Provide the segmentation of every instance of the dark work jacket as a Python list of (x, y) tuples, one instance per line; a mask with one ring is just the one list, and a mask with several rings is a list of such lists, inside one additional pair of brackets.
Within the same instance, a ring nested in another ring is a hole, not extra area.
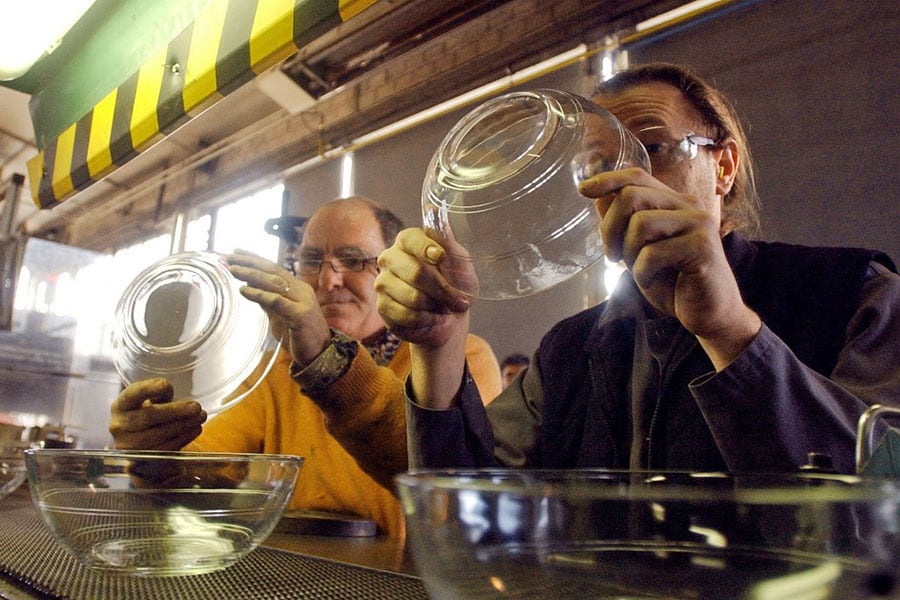
[[(543, 410), (538, 455), (544, 468), (592, 467), (634, 468), (630, 463), (633, 408), (630, 404), (636, 319), (614, 319), (597, 327), (608, 302), (561, 321), (545, 335), (535, 356), (542, 379)], [(834, 368), (871, 262), (876, 260), (896, 271), (889, 258), (880, 252), (862, 249), (805, 247), (779, 243), (751, 242), (732, 232), (722, 242), (746, 303), (759, 314), (764, 323), (808, 366), (827, 377)], [(675, 322), (674, 350), (658, 383), (658, 404), (652, 426), (648, 424), (648, 455), (641, 458), (641, 468), (708, 470), (728, 470), (688, 386), (693, 380), (714, 370), (695, 338)], [(640, 294), (629, 276), (624, 294)]]
[[(805, 464), (809, 451), (829, 454), (840, 472), (853, 472), (857, 420), (867, 404), (830, 380), (853, 322), (858, 328), (852, 335), (881, 341), (883, 351), (892, 352), (894, 305), (865, 307), (862, 291), (870, 276), (879, 278), (887, 303), (897, 300), (895, 267), (885, 255), (870, 250), (802, 247), (776, 243), (751, 242), (732, 232), (722, 243), (745, 300), (765, 322), (760, 334), (733, 364), (718, 374), (697, 341), (672, 317), (659, 317), (645, 301), (629, 276), (624, 276), (611, 300), (560, 322), (543, 337), (530, 368), (486, 407), (468, 373), (455, 407), (448, 410), (428, 410), (411, 399), (406, 403), (411, 467), (420, 468), (511, 466), (555, 468), (606, 468), (734, 471), (792, 471)], [(874, 400), (895, 404), (887, 387)], [(875, 261), (894, 273), (888, 276), (876, 274)], [(889, 359), (879, 353), (867, 368)], [(842, 377), (853, 379), (852, 363)]]

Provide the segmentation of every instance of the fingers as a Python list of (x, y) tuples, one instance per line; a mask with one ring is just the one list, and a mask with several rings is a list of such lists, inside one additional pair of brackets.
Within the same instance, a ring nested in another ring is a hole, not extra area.
[(461, 313), (451, 313), (412, 309), (397, 301), (386, 294), (379, 293), (377, 300), (377, 308), (388, 327), (393, 333), (402, 339), (415, 344), (422, 344), (432, 347), (439, 347), (444, 345), (453, 335), (458, 328), (467, 326), (467, 312)]
[(376, 291), (383, 292), (397, 303), (414, 310), (439, 310), (443, 307), (440, 300), (442, 296), (452, 297), (452, 290), (441, 278), (435, 267), (409, 254), (386, 252), (380, 257), (379, 264), (381, 271), (376, 279)]
[[(320, 334), (323, 330), (327, 338), (328, 327), (313, 288), (303, 281), (293, 280), (293, 284), (285, 291), (276, 292), (264, 290), (250, 285), (244, 286), (239, 290), (241, 295), (248, 300), (257, 304), (269, 315), (273, 336), (277, 339), (282, 339), (285, 331), (289, 330), (294, 333), (309, 329), (314, 334)], [(300, 344), (305, 342), (297, 338), (294, 343)]]
[(656, 308), (666, 314), (675, 315), (675, 292), (680, 271), (678, 265), (684, 257), (678, 255), (678, 249), (683, 246), (677, 238), (662, 239), (655, 243), (642, 245), (637, 249), (631, 264), (631, 271), (632, 277), (646, 299)]
[(423, 241), (422, 263), (427, 265), (423, 272), (426, 284), (422, 289), (438, 303), (438, 311), (449, 312), (464, 312), (470, 310), (471, 298), (477, 294), (478, 285), (473, 266), (469, 259), (469, 251), (457, 242), (451, 229), (447, 228), (445, 232), (441, 233), (433, 229), (426, 229), (421, 232), (428, 241)]
[(273, 337), (282, 340), (290, 351), (293, 359), (299, 365), (306, 365), (319, 355), (330, 339), (328, 324), (322, 312), (314, 288), (304, 281), (296, 278), (286, 269), (265, 259), (249, 253), (237, 251), (228, 257), (229, 267), (233, 275), (248, 284), (240, 288), (240, 294), (245, 298), (259, 305), (269, 316)]
[(232, 253), (227, 255), (226, 259), (228, 266), (242, 266), (257, 270), (270, 271), (284, 270), (283, 268), (269, 260), (246, 250), (237, 249)]
[[(239, 289), (243, 297), (261, 306), (273, 320), (273, 324), (290, 328), (295, 326), (299, 327), (311, 312), (319, 313), (314, 289), (305, 282), (294, 277), (287, 269), (255, 255), (237, 251), (228, 257), (230, 271), (238, 279), (247, 283)], [(280, 318), (284, 323), (276, 323)]]
[(652, 185), (653, 178), (640, 168), (630, 168), (622, 170), (603, 172), (580, 183), (579, 190), (582, 195), (596, 200), (596, 207), (601, 217), (600, 231), (607, 257), (614, 262), (623, 258), (623, 238), (631, 217), (638, 209), (638, 186)]
[(439, 264), (446, 254), (444, 247), (440, 244), (440, 236), (434, 231), (421, 228), (406, 228), (397, 235), (393, 248), (401, 250), (407, 254), (418, 258), (430, 264), (435, 265)]
[(194, 401), (179, 401), (166, 404), (153, 404), (149, 400), (136, 410), (114, 412), (110, 428), (115, 436), (118, 433), (130, 433), (173, 424), (180, 425), (202, 424), (206, 419), (206, 413), (202, 408), (200, 404)]
[[(661, 253), (670, 261), (681, 262), (685, 255), (695, 253), (697, 247), (693, 246), (686, 236), (691, 236), (692, 232), (704, 230), (709, 217), (705, 212), (689, 207), (679, 210), (664, 210), (646, 209), (633, 212), (621, 233), (608, 235), (620, 235), (621, 244), (619, 250), (621, 258), (627, 264), (633, 267), (642, 251), (658, 242), (672, 239), (677, 242), (671, 246), (683, 249), (682, 253)], [(712, 234), (717, 240), (718, 232), (714, 230)]]
[(441, 270), (441, 265), (451, 260), (442, 246), (422, 229), (407, 229), (398, 236), (395, 245), (383, 252), (378, 261), (380, 272), (375, 281), (376, 290), (401, 306), (409, 309), (442, 313), (449, 312), (466, 312), (470, 306), (470, 298), (449, 280)]
[(229, 269), (233, 276), (254, 288), (276, 295), (288, 293), (298, 282), (288, 270), (272, 262), (252, 254), (236, 252), (227, 257)]
[(282, 274), (275, 274), (244, 267), (236, 266), (231, 266), (230, 271), (235, 277), (251, 287), (275, 295), (283, 295), (288, 294), (295, 285), (296, 281), (293, 277), (286, 273)]
[(123, 449), (155, 449), (178, 450), (199, 435), (207, 416), (196, 402), (180, 402), (164, 405), (148, 405), (136, 411), (114, 414), (111, 420), (109, 430), (113, 437), (115, 447)]
[(158, 450), (177, 451), (181, 449), (201, 434), (202, 427), (198, 425), (187, 427), (180, 425), (176, 427), (158, 427), (138, 432), (114, 435), (114, 446), (118, 449), (145, 450)]
[(427, 329), (439, 324), (447, 313), (442, 307), (432, 308), (433, 302), (413, 288), (398, 289), (398, 287), (387, 289), (376, 285), (376, 289), (379, 293), (376, 302), (379, 313), (392, 330), (399, 328), (410, 329)]
[(240, 288), (239, 292), (245, 298), (259, 305), (271, 315), (286, 317), (293, 315), (296, 311), (294, 303), (303, 300), (307, 302), (314, 298), (314, 294), (301, 288), (307, 284), (299, 282), (295, 285), (288, 286), (285, 282), (281, 290), (262, 289), (249, 284)]
[(579, 192), (583, 195), (590, 198), (601, 198), (618, 192), (626, 186), (645, 186), (656, 187), (662, 185), (645, 171), (636, 167), (618, 170), (603, 172), (583, 181), (579, 185)]
[(169, 402), (173, 399), (174, 389), (168, 381), (162, 378), (156, 378), (135, 382), (126, 387), (120, 394), (112, 406), (113, 413), (119, 411), (123, 412), (138, 409), (147, 401), (154, 404), (164, 404)]
[[(694, 212), (697, 208), (681, 195), (651, 177), (639, 169), (628, 169), (624, 171), (599, 175), (585, 182), (591, 184), (590, 193), (602, 193), (597, 199), (597, 207), (602, 217), (600, 231), (607, 257), (614, 261), (623, 260), (630, 266), (640, 248), (636, 243), (642, 240), (651, 242), (667, 235), (666, 231), (675, 231), (678, 227), (671, 225), (684, 217), (683, 210)], [(617, 190), (614, 186), (625, 183)], [(634, 174), (635, 178), (628, 178), (629, 174)]]
[(460, 282), (459, 272), (452, 262), (461, 260), (451, 255), (443, 244), (449, 242), (423, 229), (409, 229), (401, 233), (392, 247), (383, 252), (379, 258), (380, 271), (375, 281), (378, 310), (388, 326), (396, 335), (410, 342), (438, 347), (446, 343), (460, 327), (466, 327), (470, 299), (454, 285)]
[(109, 431), (113, 435), (115, 447), (126, 449), (179, 449), (197, 436), (208, 415), (196, 401), (172, 401), (173, 393), (172, 386), (164, 379), (152, 379), (133, 383), (124, 390), (112, 405)]

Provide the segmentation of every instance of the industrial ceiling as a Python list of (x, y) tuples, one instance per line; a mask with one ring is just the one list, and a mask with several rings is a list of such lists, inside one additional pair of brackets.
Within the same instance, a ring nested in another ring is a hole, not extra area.
[[(69, 189), (55, 186), (32, 204), (26, 192), (17, 220), (19, 234), (52, 238), (86, 248), (105, 250), (152, 228), (179, 211), (220, 199), (279, 176), (297, 165), (352, 142), (367, 133), (484, 84), (581, 45), (589, 50), (603, 46), (607, 37), (685, 3), (677, 0), (624, 0), (614, 1), (560, 0), (550, 3), (539, 0), (379, 0), (287, 2), (294, 16), (310, 17), (299, 8), (318, 3), (326, 15), (297, 41), (295, 21), (295, 47), (280, 48), (197, 105), (194, 111), (183, 111), (146, 143)], [(45, 158), (42, 170), (35, 170), (35, 155), (53, 148), (55, 131), (68, 124), (60, 122), (55, 127), (25, 122), (24, 109), (30, 97), (32, 114), (39, 116), (38, 104), (58, 110), (38, 87), (55, 85), (53, 102), (68, 94), (55, 77), (45, 74), (43, 83), (33, 73), (0, 89), (0, 162), (3, 180), (22, 170), (26, 159), (31, 163), (33, 175), (47, 179), (54, 164)], [(101, 35), (127, 37), (128, 31), (104, 32), (104, 14), (147, 5), (140, 2), (101, 0), (70, 46), (69, 54)], [(192, 3), (198, 15), (228, 4), (229, 0), (196, 0)], [(167, 42), (170, 55), (188, 29), (182, 26)], [(169, 58), (159, 66), (178, 76), (179, 65)], [(257, 0), (230, 0), (245, 10), (257, 5)], [(77, 99), (92, 105), (95, 128), (99, 101), (81, 97)], [(116, 23), (141, 23), (137, 12), (130, 21), (118, 13)], [(110, 69), (94, 66), (84, 72), (97, 71), (111, 79)], [(330, 16), (329, 2), (349, 18)], [(201, 15), (187, 25), (198, 29)], [(39, 189), (32, 175), (29, 188)], [(110, 90), (93, 90), (101, 97)], [(139, 54), (134, 42), (128, 51)], [(715, 8), (733, 3), (719, 2)]]

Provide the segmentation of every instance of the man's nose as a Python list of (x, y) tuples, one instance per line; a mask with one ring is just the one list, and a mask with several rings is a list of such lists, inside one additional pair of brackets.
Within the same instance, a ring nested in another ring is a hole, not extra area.
[(331, 262), (326, 261), (322, 265), (319, 275), (319, 285), (324, 289), (329, 289), (341, 286), (343, 282), (343, 274), (335, 270)]

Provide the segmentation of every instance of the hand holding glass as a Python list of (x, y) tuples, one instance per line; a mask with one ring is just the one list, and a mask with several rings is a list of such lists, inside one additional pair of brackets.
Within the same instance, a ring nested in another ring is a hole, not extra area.
[(604, 255), (598, 227), (600, 220), (593, 201), (578, 192), (578, 182), (602, 172), (636, 166), (650, 170), (650, 161), (641, 143), (611, 114), (586, 99), (564, 92), (548, 89), (510, 93), (485, 102), (463, 117), (447, 134), (433, 157), (422, 189), (423, 223), (457, 246), (447, 247), (452, 259), (470, 264), (478, 283), (461, 291), (483, 299), (503, 299), (527, 296), (559, 284), (584, 270)]

